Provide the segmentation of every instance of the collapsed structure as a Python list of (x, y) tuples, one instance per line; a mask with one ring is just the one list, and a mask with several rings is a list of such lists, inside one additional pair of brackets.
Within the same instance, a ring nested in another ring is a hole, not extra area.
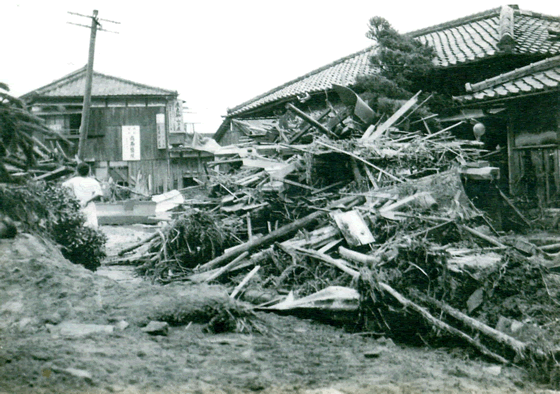
[[(557, 78), (552, 71), (554, 61), (530, 67), (530, 71), (537, 73), (541, 67), (551, 67), (550, 71), (543, 70), (539, 75), (547, 75), (540, 81), (529, 80), (527, 84), (520, 86), (513, 82), (507, 84), (513, 88), (500, 89), (480, 100), (478, 92), (487, 88), (483, 82), (488, 79), (497, 85), (510, 77), (509, 73), (560, 54), (560, 42), (557, 35), (560, 30), (560, 18), (520, 9), (513, 4), (500, 7), (408, 33), (412, 37), (432, 47), (437, 55), (434, 59), (435, 71), (430, 77), (431, 90), (458, 97), (457, 106), (439, 114), (442, 122), (449, 126), (460, 120), (475, 120), (485, 125), (485, 134), (481, 137), (487, 149), (500, 151), (493, 157), (501, 169), (502, 186), (512, 194), (521, 196), (527, 189), (527, 178), (533, 173), (542, 174), (543, 189), (550, 188), (540, 194), (545, 205), (554, 206), (558, 166), (552, 159), (545, 169), (546, 161), (538, 151), (540, 145), (554, 145), (549, 152), (554, 152), (557, 144), (551, 141), (551, 135), (558, 130)], [(341, 59), (286, 83), (229, 110), (214, 138), (223, 146), (247, 140), (263, 140), (261, 123), (276, 118), (275, 113), (283, 113), (286, 103), (292, 103), (305, 112), (325, 110), (325, 100), (335, 103), (339, 99), (333, 87), (339, 85), (352, 88), (359, 77), (375, 74), (376, 70), (368, 60), (376, 48), (370, 47)], [(543, 134), (530, 144), (514, 144), (514, 134)], [(473, 137), (472, 124), (466, 123), (454, 130), (456, 134), (469, 139)], [(526, 98), (524, 106), (518, 106), (521, 96)], [(535, 123), (529, 122), (535, 117), (544, 119)], [(536, 92), (543, 100), (532, 100)], [(252, 131), (243, 125), (254, 124)], [(526, 157), (524, 166), (521, 157)]]
[[(560, 20), (507, 6), (409, 34), (436, 47), (439, 69), (436, 80), (453, 80), (447, 89), (468, 107), (442, 114), (442, 128), (434, 129), (418, 114), (423, 105), (415, 95), (390, 118), (373, 125), (365, 102), (350, 89), (358, 74), (376, 72), (368, 67), (369, 48), (282, 86), (231, 110), (215, 137), (226, 145), (213, 153), (207, 169), (206, 198), (189, 200), (175, 209), (174, 219), (152, 236), (112, 257), (112, 264), (134, 264), (143, 276), (161, 284), (173, 282), (220, 282), (228, 287), (232, 299), (240, 297), (257, 304), (257, 310), (300, 313), (348, 323), (373, 335), (391, 335), (402, 339), (434, 343), (451, 338), (461, 345), (467, 344), (484, 356), (501, 363), (518, 362), (533, 369), (541, 379), (548, 379), (553, 373), (558, 352), (557, 323), (559, 284), (548, 270), (556, 267), (559, 237), (528, 239), (500, 231), (517, 226), (528, 228), (538, 223), (517, 209), (497, 182), (505, 177), (511, 191), (515, 191), (528, 157), (534, 163), (540, 160), (538, 189), (544, 203), (551, 203), (556, 189), (558, 162), (555, 140), (559, 118), (549, 117), (537, 129), (546, 136), (524, 137), (524, 129), (504, 128), (512, 122), (525, 125), (523, 117), (511, 118), (515, 107), (502, 107), (503, 101), (490, 100), (543, 91), (557, 96), (558, 77), (555, 57), (527, 66), (530, 62), (560, 53), (560, 44), (548, 39), (560, 25)], [(508, 146), (507, 171), (487, 160), (502, 151), (496, 147)], [(472, 139), (470, 119), (487, 123), (485, 135), (479, 125), (476, 139)], [(463, 94), (462, 85), (506, 71), (504, 75), (469, 85), (470, 94)], [(529, 146), (530, 156), (514, 151)], [(453, 133), (470, 137), (459, 139)]]
[[(435, 130), (418, 113), (423, 104), (416, 95), (391, 117), (378, 124), (371, 124), (367, 105), (351, 89), (358, 75), (375, 73), (367, 60), (373, 48), (356, 53), (270, 91), (231, 110), (214, 138), (224, 146), (209, 164), (210, 180), (205, 210), (183, 212), (160, 233), (122, 252), (119, 262), (137, 264), (141, 273), (155, 281), (221, 282), (230, 287), (232, 299), (241, 296), (260, 305), (258, 309), (321, 316), (333, 321), (343, 320), (372, 333), (431, 343), (452, 338), (456, 343), (467, 344), (485, 356), (502, 363), (517, 362), (529, 367), (542, 379), (549, 379), (554, 368), (557, 342), (552, 316), (558, 313), (556, 278), (548, 270), (556, 267), (557, 237), (531, 239), (504, 233), (503, 229), (538, 226), (536, 219), (523, 214), (505, 194), (516, 194), (521, 160), (512, 150), (514, 106), (487, 105), (487, 99), (543, 90), (557, 96), (555, 58), (528, 65), (559, 53), (560, 45), (554, 39), (555, 29), (560, 28), (560, 19), (506, 6), (408, 34), (435, 47), (438, 67), (434, 81), (452, 81), (440, 85), (461, 104), (440, 115), (441, 127)], [(541, 206), (554, 202), (552, 183), (544, 174), (538, 188), (548, 190)], [(542, 158), (540, 170), (558, 167)], [(221, 223), (204, 233), (203, 222)], [(558, 118), (547, 125), (558, 131)], [(506, 160), (493, 160), (506, 151)], [(528, 101), (528, 107), (537, 108), (539, 103)], [(533, 149), (543, 149), (541, 141)]]
[[(540, 311), (556, 312), (557, 289), (549, 283), (547, 266), (553, 266), (555, 256), (525, 239), (499, 232), (506, 219), (528, 227), (534, 223), (517, 209), (515, 216), (486, 215), (470, 201), (471, 183), (483, 184), (495, 212), (516, 207), (496, 185), (500, 170), (487, 164), (482, 142), (458, 139), (451, 134), (452, 126), (433, 131), (417, 115), (420, 105), (415, 96), (383, 124), (371, 125), (361, 119), (356, 105), (333, 107), (330, 120), (319, 120), (288, 104), (289, 115), (268, 130), (283, 141), (273, 144), (250, 144), (227, 147), (210, 163), (208, 196), (201, 211), (194, 200), (176, 210), (176, 219), (150, 238), (123, 251), (116, 263), (137, 265), (139, 273), (157, 282), (220, 282), (231, 288), (231, 298), (242, 297), (259, 305), (257, 309), (325, 318), (331, 321), (343, 321), (359, 329), (408, 340), (421, 338), (431, 342), (450, 337), (501, 363), (516, 361), (535, 367), (540, 377), (548, 377), (554, 357), (554, 323)], [(396, 127), (405, 123), (413, 126), (408, 132)], [(310, 143), (288, 143), (301, 138)], [(340, 113), (349, 113), (344, 118), (336, 117)]]

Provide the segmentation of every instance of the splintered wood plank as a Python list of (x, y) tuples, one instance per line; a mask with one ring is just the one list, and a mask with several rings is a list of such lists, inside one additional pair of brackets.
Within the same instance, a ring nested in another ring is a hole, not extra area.
[(422, 91), (419, 91), (398, 110), (386, 121), (381, 125), (374, 131), (370, 127), (362, 137), (362, 141), (373, 141), (379, 137), (388, 129), (418, 102), (418, 97)]
[(345, 212), (332, 212), (330, 215), (336, 223), (349, 245), (354, 246), (358, 246), (373, 243), (375, 239), (360, 213), (355, 210)]

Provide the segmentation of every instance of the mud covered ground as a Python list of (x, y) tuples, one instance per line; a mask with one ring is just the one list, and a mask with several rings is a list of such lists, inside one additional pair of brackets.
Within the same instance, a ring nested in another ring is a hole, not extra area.
[[(129, 269), (103, 269), (96, 274), (66, 261), (55, 247), (37, 238), (22, 234), (15, 240), (0, 240), (0, 393), (251, 393), (305, 393), (309, 394), (368, 393), (535, 393), (554, 392), (531, 381), (524, 371), (514, 366), (501, 366), (482, 360), (468, 350), (447, 348), (409, 347), (393, 343), (390, 339), (363, 335), (309, 320), (263, 313), (258, 314), (268, 334), (210, 334), (205, 332), (203, 324), (187, 324), (171, 327), (167, 336), (151, 336), (140, 329), (149, 320), (150, 306), (161, 304), (162, 297), (174, 297), (182, 301), (186, 284), (163, 287), (132, 279)], [(108, 250), (110, 254), (145, 237), (152, 229), (131, 226), (103, 228), (109, 236)], [(104, 328), (99, 332), (78, 332), (68, 329), (77, 324), (89, 324)], [(221, 291), (214, 286), (211, 291)]]

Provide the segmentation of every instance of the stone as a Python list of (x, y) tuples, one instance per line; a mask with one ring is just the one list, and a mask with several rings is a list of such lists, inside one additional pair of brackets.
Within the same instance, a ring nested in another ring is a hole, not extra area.
[(378, 358), (381, 356), (382, 352), (380, 348), (376, 348), (376, 349), (369, 350), (363, 353), (364, 357), (370, 359)]
[(124, 320), (120, 320), (116, 325), (116, 328), (121, 331), (125, 330), (129, 325), (129, 323)]
[(501, 366), (493, 366), (489, 367), (486, 367), (482, 370), (487, 374), (495, 376), (499, 376), (501, 374), (502, 368)]
[(72, 368), (67, 368), (63, 370), (73, 376), (81, 378), (92, 379), (92, 377), (91, 373), (85, 370), (78, 369)]
[(330, 387), (326, 388), (312, 389), (306, 390), (305, 389), (304, 394), (345, 394), (340, 391), (334, 388)]
[[(81, 337), (93, 334), (103, 333), (108, 334), (113, 333), (114, 327), (110, 325), (84, 324), (76, 323), (64, 322), (55, 327), (61, 336), (72, 337)], [(53, 332), (51, 327), (49, 331)]]
[(162, 335), (166, 336), (168, 333), (169, 325), (167, 322), (151, 321), (146, 327), (142, 328), (142, 331), (147, 333), (151, 335)]
[(67, 368), (62, 370), (62, 372), (64, 372), (68, 374), (77, 378), (83, 379), (86, 383), (91, 384), (93, 384), (92, 374), (88, 371), (74, 368)]
[(61, 313), (55, 312), (54, 313), (44, 318), (46, 323), (50, 323), (55, 325), (60, 323), (62, 322), (62, 318), (60, 314)]
[(480, 288), (473, 292), (467, 301), (468, 312), (471, 313), (476, 309), (483, 303), (484, 299), (484, 288)]

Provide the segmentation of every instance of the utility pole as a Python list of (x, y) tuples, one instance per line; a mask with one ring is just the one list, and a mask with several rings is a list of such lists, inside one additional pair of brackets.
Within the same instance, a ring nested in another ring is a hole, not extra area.
[[(95, 45), (97, 30), (112, 32), (101, 28), (100, 20), (98, 17), (98, 11), (94, 10), (92, 16), (81, 15), (77, 13), (69, 12), (69, 14), (77, 15), (82, 17), (91, 18), (91, 26), (84, 25), (68, 22), (70, 24), (86, 27), (91, 29), (90, 38), (88, 60), (86, 72), (86, 81), (83, 104), (81, 122), (79, 134), (79, 142), (77, 156), (79, 161), (83, 161), (84, 149), (87, 139), (90, 115), (92, 83), (94, 58), (95, 50)], [(120, 24), (118, 22), (103, 20), (112, 23)]]

